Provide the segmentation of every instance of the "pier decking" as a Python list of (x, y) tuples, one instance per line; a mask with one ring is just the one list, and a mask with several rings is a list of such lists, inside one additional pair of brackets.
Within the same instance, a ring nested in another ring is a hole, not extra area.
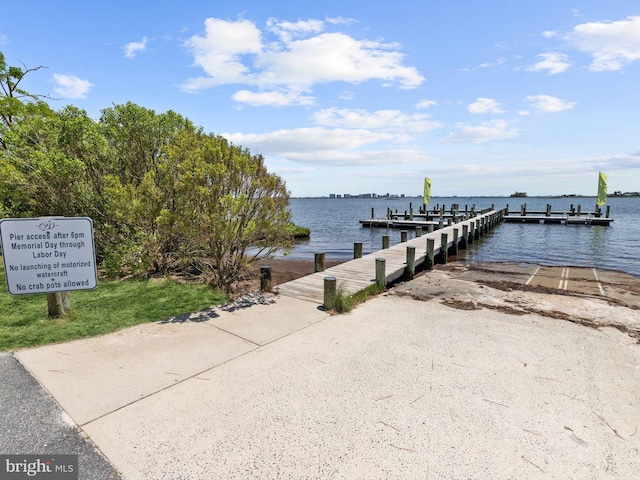
[[(288, 296), (320, 304), (324, 304), (324, 277), (335, 277), (338, 285), (342, 285), (348, 294), (356, 293), (376, 283), (376, 259), (385, 258), (385, 284), (391, 283), (402, 277), (407, 270), (407, 247), (415, 247), (415, 266), (420, 266), (426, 261), (432, 264), (443, 258), (445, 253), (457, 253), (458, 248), (465, 248), (467, 244), (472, 242), (494, 227), (501, 221), (504, 211), (492, 210), (460, 222), (392, 246), (330, 268), (277, 286), (276, 289), (280, 295)], [(433, 251), (427, 249), (430, 240), (433, 244)]]

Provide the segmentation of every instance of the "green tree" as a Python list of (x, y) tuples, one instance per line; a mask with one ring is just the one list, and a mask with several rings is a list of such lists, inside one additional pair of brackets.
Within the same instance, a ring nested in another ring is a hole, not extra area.
[(293, 235), (288, 208), (289, 194), (282, 179), (268, 172), (263, 158), (212, 134), (206, 134), (187, 119), (172, 111), (160, 114), (129, 102), (103, 110), (99, 122), (89, 118), (85, 112), (71, 105), (55, 112), (38, 96), (25, 91), (18, 86), (26, 74), (39, 69), (8, 67), (0, 52), (0, 216), (89, 216), (94, 220), (97, 259), (113, 274), (124, 270), (142, 276), (179, 271), (203, 276), (212, 285), (229, 290), (251, 262), (290, 246)]
[(22, 118), (27, 115), (39, 115), (48, 113), (50, 110), (47, 103), (40, 99), (47, 98), (47, 96), (34, 94), (28, 92), (19, 85), (29, 73), (40, 70), (45, 67), (41, 66), (33, 68), (10, 66), (7, 65), (4, 54), (0, 51), (0, 148), (6, 148), (4, 137), (9, 127), (18, 119)]
[(169, 164), (175, 174), (173, 178), (178, 200), (175, 211), (166, 214), (176, 216), (170, 223), (180, 231), (183, 237), (183, 259), (198, 271), (205, 273), (212, 284), (228, 290), (249, 264), (259, 258), (272, 255), (278, 250), (290, 247), (293, 235), (288, 208), (289, 194), (281, 178), (268, 172), (261, 155), (253, 155), (247, 150), (230, 144), (223, 137), (194, 132), (183, 132), (167, 149)]

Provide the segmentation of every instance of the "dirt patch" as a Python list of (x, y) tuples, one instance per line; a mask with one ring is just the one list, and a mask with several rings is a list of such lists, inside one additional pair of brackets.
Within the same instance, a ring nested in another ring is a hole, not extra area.
[[(244, 278), (234, 284), (232, 292), (234, 297), (240, 296), (260, 290), (260, 266), (271, 266), (272, 282), (273, 287), (314, 273), (314, 260), (309, 260), (291, 259), (284, 257), (277, 257), (279, 258), (262, 259), (253, 264), (247, 272)], [(327, 261), (324, 267), (328, 268), (342, 263), (335, 261)]]
[(445, 299), (441, 302), (445, 305), (449, 307), (454, 308), (461, 310), (480, 310), (483, 308), (471, 301), (465, 301), (454, 299)]
[(436, 301), (455, 309), (474, 311), (484, 309), (490, 309), (511, 315), (532, 314), (594, 328), (614, 328), (636, 339), (640, 338), (640, 316), (637, 312), (640, 304), (640, 296), (636, 291), (640, 285), (640, 280), (620, 272), (604, 272), (598, 280), (608, 279), (600, 294), (590, 294), (554, 288), (544, 285), (528, 285), (527, 281), (537, 270), (537, 266), (525, 265), (491, 264), (479, 266), (460, 263), (440, 265), (418, 278), (394, 287), (390, 294), (412, 297), (417, 300)]

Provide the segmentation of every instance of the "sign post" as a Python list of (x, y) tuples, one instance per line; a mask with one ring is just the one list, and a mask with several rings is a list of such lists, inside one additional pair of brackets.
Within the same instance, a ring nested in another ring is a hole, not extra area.
[(6, 219), (0, 220), (0, 233), (8, 290), (13, 295), (44, 293), (48, 294), (49, 316), (60, 316), (71, 308), (70, 292), (74, 290), (94, 289), (97, 285), (97, 274), (92, 219), (84, 217), (46, 217), (44, 218)]

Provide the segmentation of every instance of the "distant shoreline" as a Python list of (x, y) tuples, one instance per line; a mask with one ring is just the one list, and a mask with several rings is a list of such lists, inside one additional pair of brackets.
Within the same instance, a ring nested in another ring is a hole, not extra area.
[[(478, 195), (462, 196), (458, 195), (446, 196), (433, 196), (432, 199), (445, 198), (447, 199), (452, 198), (503, 198), (507, 199), (514, 198), (518, 199), (537, 198), (550, 198), (554, 199), (575, 198), (597, 198), (596, 195), (563, 194), (561, 195), (528, 195), (524, 197), (515, 196), (499, 195), (492, 196), (488, 195)], [(361, 197), (355, 195), (346, 197), (342, 196), (338, 197), (322, 196), (292, 196), (291, 199), (322, 199), (341, 200), (345, 199), (352, 200), (364, 199), (375, 200), (381, 200), (418, 199), (422, 199), (422, 195), (408, 196), (387, 196), (365, 197)], [(640, 197), (640, 192), (631, 192), (622, 194), (610, 194), (606, 198), (635, 198)]]

